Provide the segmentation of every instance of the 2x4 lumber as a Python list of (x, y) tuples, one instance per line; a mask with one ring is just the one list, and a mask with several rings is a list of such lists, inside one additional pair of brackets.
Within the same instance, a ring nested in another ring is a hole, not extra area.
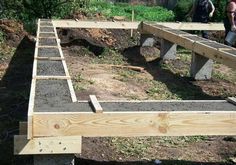
[(35, 57), (36, 60), (44, 60), (57, 61), (66, 60), (64, 58), (58, 57)]
[(185, 31), (192, 30), (199, 30), (216, 31), (224, 31), (225, 29), (223, 23), (196, 23), (190, 22), (192, 23), (184, 22), (147, 22), (147, 23), (155, 25), (162, 25), (167, 27), (170, 28), (178, 30), (187, 30)]
[(71, 77), (69, 76), (56, 76), (52, 75), (50, 76), (34, 76), (33, 79), (71, 79)]
[(28, 140), (26, 136), (27, 135), (18, 135), (14, 136), (14, 154), (17, 155), (22, 155), (49, 154), (72, 154), (81, 153), (81, 148), (82, 140), (81, 136), (77, 136), (63, 137), (47, 137), (35, 138)]
[[(146, 31), (153, 34), (158, 36), (159, 37), (167, 40), (171, 42), (191, 50), (199, 54), (209, 58), (226, 65), (232, 68), (236, 68), (236, 64), (235, 66), (236, 60), (236, 56), (232, 54), (219, 50), (219, 48), (215, 48), (207, 45), (202, 42), (200, 42), (189, 39), (185, 36), (175, 34), (169, 31), (167, 30), (169, 29), (164, 29), (157, 27), (153, 25), (145, 24), (144, 22), (143, 27), (144, 31)], [(209, 42), (211, 42), (210, 39)], [(223, 44), (222, 47), (223, 49)]]
[(111, 29), (138, 29), (140, 24), (140, 22), (119, 22), (97, 21), (84, 21), (66, 20), (52, 20), (54, 27), (61, 28), (94, 28)]
[(131, 137), (138, 136), (182, 136), (205, 135), (236, 135), (236, 111), (230, 111), (224, 112), (222, 108), (222, 111), (206, 111), (202, 112), (198, 111), (180, 112), (181, 111), (171, 112), (168, 111), (158, 112), (105, 112), (100, 114), (94, 113), (53, 113), (55, 112), (47, 113), (34, 113), (34, 137), (51, 136), (79, 136), (92, 137), (115, 136)]
[[(27, 133), (27, 139), (31, 139), (33, 136), (33, 113), (34, 105), (35, 93), (36, 85), (36, 81), (33, 77), (36, 76), (37, 72), (37, 60), (34, 60), (33, 64), (32, 78), (31, 84), (30, 95), (28, 107), (28, 116)], [(39, 40), (38, 39), (39, 35), (40, 23), (40, 19), (38, 19), (37, 26), (37, 35), (35, 50), (34, 54), (34, 58), (36, 58), (38, 55), (38, 48), (37, 48), (39, 44)]]
[(236, 97), (228, 97), (227, 100), (229, 102), (235, 105), (236, 105)]
[(103, 109), (98, 101), (96, 96), (95, 95), (91, 95), (89, 96), (90, 100), (90, 101), (94, 110), (95, 110), (95, 113), (103, 113)]

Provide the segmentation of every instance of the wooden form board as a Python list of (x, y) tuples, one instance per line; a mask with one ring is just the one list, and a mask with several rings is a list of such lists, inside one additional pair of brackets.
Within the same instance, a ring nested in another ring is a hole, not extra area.
[[(105, 112), (101, 113), (83, 112), (33, 112), (36, 79), (32, 79), (31, 91), (29, 109), (27, 139), (34, 140), (37, 138), (53, 137), (84, 136), (92, 137), (101, 136), (125, 136), (129, 137), (136, 136), (173, 136), (208, 135), (236, 135), (236, 112), (232, 111), (207, 111), (179, 111), (171, 112), (167, 111), (155, 112), (147, 111), (119, 112)], [(188, 33), (176, 34), (167, 27), (158, 28), (157, 26), (143, 23), (142, 29), (150, 33), (151, 33), (194, 51), (207, 57), (212, 58), (228, 65), (231, 66), (235, 63), (235, 58), (224, 52), (225, 48), (216, 49), (206, 45), (202, 42), (197, 42), (186, 37), (189, 36), (194, 36)], [(83, 22), (64, 22), (54, 21), (53, 25), (57, 46), (53, 46), (59, 49), (60, 55), (66, 75), (73, 103), (77, 101), (69, 74), (60, 45), (56, 31), (56, 27), (74, 27), (78, 28), (77, 24)], [(80, 28), (86, 28), (86, 26), (93, 28), (109, 28), (134, 29), (138, 28), (139, 24), (124, 24), (115, 22), (106, 23), (88, 22), (84, 25), (80, 25)], [(37, 62), (38, 58), (37, 53), (39, 39), (37, 37), (36, 44), (35, 57), (33, 71), (33, 78), (37, 76)], [(92, 98), (93, 105), (100, 105), (97, 99)], [(30, 147), (33, 142), (29, 141), (25, 145)], [(38, 22), (38, 28), (40, 30), (40, 19)], [(16, 137), (16, 139), (23, 139), (23, 137)], [(37, 35), (38, 37), (40, 32), (38, 30)], [(102, 109), (102, 107), (97, 107), (97, 109)], [(49, 58), (43, 60), (51, 60)]]
[(140, 24), (140, 22), (114, 22), (102, 21), (104, 22), (98, 21), (84, 21), (66, 20), (52, 20), (54, 27), (63, 28), (94, 28), (111, 29), (138, 29)]
[(82, 144), (82, 140), (81, 136), (75, 136), (77, 137), (72, 136), (68, 137), (47, 137), (35, 138), (28, 140), (26, 135), (17, 135), (15, 136), (14, 137), (14, 154), (17, 155), (21, 155), (50, 154), (72, 154), (81, 153)]
[(228, 112), (224, 112), (222, 109), (222, 113), (218, 111), (212, 112), (207, 111), (203, 112), (182, 111), (172, 112), (165, 111), (161, 112), (103, 112), (102, 114), (94, 113), (71, 113), (67, 112), (61, 113), (34, 113), (34, 137), (51, 136), (83, 136), (87, 137), (106, 136), (122, 136), (126, 137), (141, 136), (181, 136), (204, 135), (236, 135), (236, 111)]
[[(187, 34), (177, 34), (173, 32), (170, 28), (153, 25), (148, 24), (144, 23), (142, 27), (145, 32), (148, 32), (155, 35), (159, 37), (167, 40), (171, 42), (191, 50), (194, 52), (221, 63), (226, 65), (232, 68), (236, 68), (236, 55), (226, 52), (226, 50), (235, 50), (236, 52), (236, 49), (235, 49), (231, 47), (225, 48), (226, 46), (222, 44), (222, 48), (216, 48), (208, 45), (207, 43), (214, 42), (209, 40), (207, 41), (196, 41), (192, 39), (189, 39), (188, 36), (193, 36), (195, 35)], [(215, 42), (215, 44), (220, 44), (216, 42)]]
[(196, 23), (190, 22), (192, 23), (186, 22), (147, 22), (148, 24), (157, 25), (161, 25), (165, 26), (169, 28), (180, 30), (187, 30), (185, 31), (192, 30), (197, 30), (201, 31), (199, 30), (216, 31), (224, 31), (225, 29), (223, 23)]
[[(37, 23), (37, 32), (35, 50), (34, 56), (33, 69), (31, 87), (30, 97), (28, 110), (27, 139), (32, 139), (33, 137), (33, 129), (32, 125), (33, 121), (34, 105), (35, 96), (36, 84), (37, 79), (45, 79), (43, 80), (50, 79), (54, 79), (61, 80), (66, 79), (69, 87), (72, 102), (76, 102), (77, 100), (72, 84), (71, 78), (69, 74), (67, 66), (65, 62), (63, 53), (60, 45), (60, 41), (57, 34), (56, 29), (56, 27), (52, 26), (41, 26), (41, 22), (42, 23), (46, 22), (44, 20), (43, 22), (39, 19)], [(42, 75), (37, 75), (37, 70), (38, 60), (54, 60), (61, 61), (65, 72), (65, 76), (48, 75), (40, 76)], [(39, 48), (53, 48), (58, 49), (59, 55), (60, 53), (60, 57), (41, 57), (43, 58), (38, 57), (38, 54)], [(45, 39), (50, 38), (52, 37), (39, 37), (41, 33), (45, 34), (49, 33), (50, 34), (54, 34), (55, 38), (56, 44), (55, 46), (49, 46), (47, 45), (43, 46), (39, 46), (39, 40), (41, 39)], [(41, 32), (42, 28), (50, 28), (48, 29), (53, 31), (44, 32), (46, 31)]]

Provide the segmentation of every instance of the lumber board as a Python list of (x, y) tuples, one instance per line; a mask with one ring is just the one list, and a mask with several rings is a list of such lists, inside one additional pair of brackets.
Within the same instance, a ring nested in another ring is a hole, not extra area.
[(72, 137), (74, 136), (66, 137), (49, 137), (35, 138), (28, 140), (26, 136), (27, 135), (18, 135), (14, 136), (14, 154), (17, 155), (21, 155), (50, 154), (72, 154), (81, 153), (82, 141), (82, 140), (81, 136)]
[(72, 102), (77, 102), (77, 98), (73, 87), (72, 81), (73, 80), (69, 79), (67, 81), (70, 92), (71, 96)]
[(236, 105), (236, 97), (228, 97), (227, 100), (229, 102), (235, 105)]
[(39, 60), (44, 60), (57, 61), (66, 60), (64, 58), (58, 57), (37, 57), (34, 59)]
[(94, 110), (95, 110), (95, 113), (103, 113), (103, 109), (98, 101), (96, 96), (95, 95), (91, 95), (89, 96), (90, 100), (90, 101)]
[[(167, 29), (161, 28), (153, 25), (145, 24), (144, 22), (143, 27), (144, 31), (151, 33), (158, 36), (159, 37), (167, 40), (171, 42), (191, 50), (201, 55), (214, 60), (235, 69), (236, 67), (235, 62), (236, 64), (236, 57), (235, 55), (228, 52), (224, 52), (231, 48), (229, 48), (226, 46), (222, 44), (215, 42), (209, 40), (209, 42), (201, 41), (195, 41), (187, 37), (191, 36), (191, 37), (195, 35), (191, 35), (188, 36), (184, 35), (179, 35), (172, 32)], [(216, 47), (210, 46), (210, 45), (215, 43)], [(236, 49), (231, 49), (236, 51), (236, 50)]]
[(122, 21), (117, 22), (105, 21), (84, 21), (66, 20), (52, 20), (54, 27), (61, 28), (94, 28), (111, 29), (138, 29), (140, 24), (140, 22), (126, 22)]
[(40, 80), (45, 79), (71, 79), (71, 77), (69, 76), (58, 76), (54, 75), (50, 75), (48, 76), (34, 76), (33, 79), (42, 79)]
[(99, 114), (95, 113), (46, 113), (34, 113), (34, 137), (51, 136), (79, 136), (92, 137), (115, 136), (131, 137), (138, 136), (182, 136), (205, 135), (236, 135), (236, 111), (227, 112), (221, 111), (216, 112), (212, 111), (198, 112), (194, 111), (184, 112), (171, 112), (166, 111), (162, 112), (123, 112), (103, 113)]
[(196, 31), (200, 30), (215, 31), (224, 31), (225, 29), (223, 23), (198, 23), (190, 22), (192, 23), (186, 22), (143, 22), (146, 23), (156, 25), (162, 25), (173, 29), (182, 30), (187, 30), (185, 31), (192, 30), (198, 30)]

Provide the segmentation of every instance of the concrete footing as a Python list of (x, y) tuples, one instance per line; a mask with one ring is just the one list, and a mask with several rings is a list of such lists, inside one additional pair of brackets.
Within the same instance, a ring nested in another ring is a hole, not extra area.
[(175, 59), (176, 57), (176, 51), (177, 45), (170, 42), (164, 39), (161, 39), (161, 46), (160, 53), (160, 57), (165, 60), (166, 59)]
[(213, 60), (210, 59), (193, 52), (192, 53), (191, 67), (190, 72), (191, 77), (195, 79), (196, 80), (206, 80), (211, 79), (213, 66)]
[(154, 46), (155, 42), (154, 36), (151, 34), (147, 34), (143, 33), (142, 35), (141, 33), (140, 41), (140, 45), (143, 47), (150, 47)]
[(74, 165), (74, 155), (62, 155), (58, 154), (60, 155), (34, 155), (34, 165)]

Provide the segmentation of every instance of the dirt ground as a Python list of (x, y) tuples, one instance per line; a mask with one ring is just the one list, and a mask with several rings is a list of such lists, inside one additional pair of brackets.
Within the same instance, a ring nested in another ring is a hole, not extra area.
[[(189, 66), (191, 58), (191, 52), (182, 49), (178, 49), (178, 56), (177, 60), (169, 61), (160, 61), (159, 56), (159, 50), (156, 48), (143, 48), (131, 45), (131, 47), (117, 50), (110, 49), (105, 51), (101, 54), (97, 55), (80, 45), (73, 44), (62, 49), (64, 53), (70, 73), (73, 79), (73, 83), (77, 96), (79, 100), (88, 100), (89, 95), (93, 94), (97, 96), (99, 100), (109, 100), (140, 99), (144, 100), (151, 99), (223, 99), (227, 96), (236, 96), (235, 71), (223, 65), (215, 64), (215, 66), (212, 80), (206, 81), (194, 81), (189, 78)], [(154, 160), (161, 160), (163, 164), (233, 164), (232, 160), (236, 153), (236, 148), (235, 138), (219, 137), (195, 136), (197, 137), (155, 137), (133, 138), (83, 138), (82, 154), (78, 156), (77, 164), (154, 164)], [(145, 72), (139, 72), (128, 69), (119, 69), (119, 65), (130, 65), (144, 68)]]
[[(194, 81), (189, 78), (189, 69), (191, 57), (191, 52), (181, 48), (178, 49), (178, 56), (176, 60), (166, 61), (161, 61), (159, 57), (159, 51), (158, 46), (151, 48), (140, 48), (138, 45), (139, 34), (135, 33), (135, 38), (129, 38), (130, 32), (121, 30), (117, 31), (103, 30), (71, 30), (65, 29), (58, 31), (69, 71), (73, 79), (73, 85), (79, 100), (87, 100), (89, 95), (93, 94), (97, 96), (99, 100), (122, 100), (127, 99), (131, 100), (136, 99), (148, 100), (158, 99), (162, 100), (167, 99), (181, 99), (185, 100), (198, 99), (223, 99), (227, 97), (236, 95), (236, 71), (217, 63), (214, 64), (213, 78), (208, 81)], [(160, 160), (164, 164), (201, 164), (205, 165), (234, 164), (236, 153), (236, 139), (233, 137), (223, 137), (195, 136), (193, 137), (152, 137), (130, 138), (83, 138), (82, 155), (77, 155), (76, 164), (84, 165), (97, 164), (113, 165), (154, 164), (154, 161)], [(27, 34), (23, 33), (14, 43), (18, 42), (19, 44), (12, 44), (8, 42), (0, 44), (0, 48), (5, 52), (5, 56), (0, 61), (0, 134), (0, 164), (31, 164), (32, 157), (22, 157), (13, 156), (13, 135), (18, 133), (18, 122), (27, 119), (27, 110), (31, 77), (34, 48), (34, 43)], [(143, 72), (118, 67), (123, 66), (137, 66), (145, 69)]]

